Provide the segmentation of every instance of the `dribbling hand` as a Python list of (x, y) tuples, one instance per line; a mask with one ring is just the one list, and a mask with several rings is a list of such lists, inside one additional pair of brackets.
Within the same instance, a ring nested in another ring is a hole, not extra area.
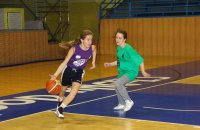
[(56, 76), (54, 75), (49, 74), (49, 75), (51, 78), (49, 79), (53, 80), (56, 80)]

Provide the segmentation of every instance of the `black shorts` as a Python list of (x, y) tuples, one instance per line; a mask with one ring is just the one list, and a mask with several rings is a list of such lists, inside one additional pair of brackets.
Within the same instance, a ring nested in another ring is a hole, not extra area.
[(72, 84), (72, 82), (77, 82), (81, 84), (82, 83), (82, 79), (84, 74), (84, 70), (82, 69), (78, 69), (72, 68), (68, 66), (67, 66), (64, 71), (61, 78), (61, 82), (62, 86), (71, 86)]

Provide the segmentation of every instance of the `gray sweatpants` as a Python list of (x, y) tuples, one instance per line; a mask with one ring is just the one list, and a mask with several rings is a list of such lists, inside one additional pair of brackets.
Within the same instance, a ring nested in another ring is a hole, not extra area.
[(115, 89), (117, 96), (119, 104), (125, 105), (125, 100), (131, 100), (131, 98), (129, 96), (127, 91), (125, 87), (125, 84), (129, 82), (128, 78), (126, 77), (128, 76), (123, 75), (125, 76), (123, 76), (116, 81), (115, 85)]

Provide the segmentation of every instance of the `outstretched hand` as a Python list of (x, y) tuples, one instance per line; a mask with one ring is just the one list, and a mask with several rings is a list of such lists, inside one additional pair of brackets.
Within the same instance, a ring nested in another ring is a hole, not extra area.
[(112, 65), (109, 63), (104, 63), (104, 67), (110, 67)]
[(151, 77), (151, 75), (150, 74), (146, 72), (142, 72), (142, 75), (145, 77)]

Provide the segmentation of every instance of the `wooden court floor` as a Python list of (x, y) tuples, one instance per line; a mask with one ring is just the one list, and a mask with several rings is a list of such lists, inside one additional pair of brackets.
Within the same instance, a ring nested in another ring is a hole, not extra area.
[[(46, 111), (40, 112), (8, 120), (2, 121), (0, 124), (0, 130), (28, 130), (38, 129), (49, 130), (78, 130), (82, 129), (91, 130), (114, 130), (118, 129), (123, 130), (167, 130), (171, 129), (176, 130), (193, 130), (200, 129), (200, 126), (174, 123), (163, 122), (147, 120), (143, 120), (135, 119), (114, 117), (100, 116), (91, 115), (66, 112), (65, 114), (66, 118), (63, 120), (57, 118), (51, 109)], [(27, 64), (9, 67), (0, 68), (0, 93), (1, 97), (3, 97), (26, 92), (27, 92), (45, 88), (45, 83), (49, 78), (49, 74), (55, 73), (54, 72), (62, 61), (50, 61), (48, 62), (43, 62)], [(104, 62), (110, 62), (115, 60), (115, 56), (111, 55), (98, 55), (97, 57), (96, 70), (89, 70), (91, 63), (90, 61), (86, 68), (86, 74), (84, 78), (84, 81), (96, 80), (117, 75), (117, 67), (108, 68), (104, 68), (103, 65)], [(158, 68), (159, 67), (177, 64), (189, 62), (199, 60), (199, 58), (195, 58), (167, 57), (145, 57), (145, 63), (146, 69)], [(199, 84), (198, 79), (200, 78), (190, 79), (189, 82), (193, 82)], [(182, 83), (187, 83), (187, 79), (185, 82), (183, 79)]]

